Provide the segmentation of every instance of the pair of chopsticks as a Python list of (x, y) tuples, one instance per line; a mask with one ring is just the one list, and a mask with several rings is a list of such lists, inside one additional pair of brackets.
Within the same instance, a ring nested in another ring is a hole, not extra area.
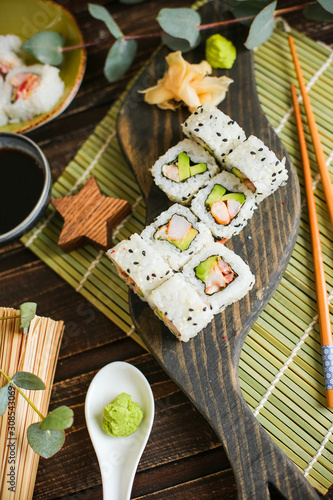
[[(327, 408), (333, 408), (333, 345), (326, 285), (320, 239), (320, 236), (315, 203), (310, 166), (300, 110), (294, 85), (292, 83), (291, 88), (300, 145), (304, 175), (308, 208), (314, 265), (316, 290), (318, 310), (318, 320), (320, 331), (326, 392)], [(326, 163), (309, 97), (307, 93), (306, 88), (297, 54), (292, 36), (289, 36), (289, 42), (305, 110), (317, 161), (330, 217), (333, 228), (333, 189)]]

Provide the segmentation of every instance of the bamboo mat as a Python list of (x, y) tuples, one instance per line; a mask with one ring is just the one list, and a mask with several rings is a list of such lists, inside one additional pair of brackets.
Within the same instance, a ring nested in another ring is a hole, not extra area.
[[(287, 34), (277, 28), (270, 39), (255, 52), (255, 69), (259, 96), (265, 113), (285, 145), (299, 174), (303, 204), (300, 228), (296, 246), (284, 276), (275, 294), (249, 333), (242, 352), (239, 370), (241, 387), (245, 398), (259, 421), (277, 443), (304, 473), (309, 480), (320, 492), (325, 493), (333, 482), (333, 412), (325, 408), (325, 394), (318, 326), (316, 318), (316, 302), (310, 239), (304, 193), (304, 187), (296, 127), (291, 106), (290, 82), (297, 84), (288, 45)], [(129, 335), (139, 342), (129, 315), (127, 299), (128, 290), (109, 259), (100, 251), (88, 246), (68, 254), (62, 253), (56, 242), (63, 222), (50, 206), (47, 215), (22, 241), (28, 247), (79, 292)], [(114, 232), (114, 244), (134, 233), (142, 231), (145, 219), (145, 207), (135, 180), (119, 149), (115, 129), (116, 118), (122, 99), (114, 105), (77, 154), (53, 188), (52, 196), (57, 197), (76, 192), (93, 172), (103, 193), (109, 196), (124, 198), (133, 206), (133, 212)], [(331, 161), (333, 157), (332, 145), (333, 97), (332, 90), (333, 68), (333, 54), (328, 48), (316, 43), (292, 30), (320, 133), (328, 165), (332, 168)], [(332, 234), (309, 134), (306, 128), (323, 250), (328, 291), (331, 302), (333, 293)]]
[[(11, 319), (0, 321), (0, 366), (7, 375), (12, 376), (18, 371), (24, 371), (33, 373), (41, 378), (46, 385), (46, 389), (42, 391), (23, 391), (37, 408), (44, 416), (47, 414), (57, 359), (64, 327), (63, 322), (36, 316), (30, 323), (28, 332), (25, 336), (19, 328), (20, 319)], [(32, 499), (39, 458), (29, 445), (26, 436), (28, 427), (33, 423), (37, 422), (41, 419), (16, 390), (10, 397), (10, 403), (4, 417), (0, 419), (0, 454), (2, 458), (0, 462), (0, 500), (27, 500)], [(0, 316), (8, 316), (19, 314), (17, 310), (6, 308), (0, 308)]]

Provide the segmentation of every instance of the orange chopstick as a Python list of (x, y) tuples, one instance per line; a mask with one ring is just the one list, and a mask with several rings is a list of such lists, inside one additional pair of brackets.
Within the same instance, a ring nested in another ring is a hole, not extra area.
[(326, 399), (328, 408), (333, 408), (333, 355), (333, 345), (329, 310), (323, 261), (321, 249), (320, 236), (315, 203), (310, 166), (307, 150), (301, 115), (296, 93), (295, 87), (292, 83), (291, 87), (301, 152), (307, 200), (313, 256), (315, 275), (315, 280), (318, 311), (318, 318), (323, 359), (326, 393)]
[(333, 228), (333, 189), (321, 143), (309, 97), (307, 93), (306, 88), (294, 43), (293, 37), (289, 35), (289, 42), (292, 55), (299, 84), (299, 87), (303, 98), (303, 102), (311, 135), (322, 183), (328, 209), (332, 226)]

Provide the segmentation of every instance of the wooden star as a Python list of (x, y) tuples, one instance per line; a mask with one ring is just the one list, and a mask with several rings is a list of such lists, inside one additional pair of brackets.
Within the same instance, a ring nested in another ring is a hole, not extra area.
[(105, 250), (112, 246), (112, 228), (119, 224), (131, 211), (129, 203), (125, 200), (103, 196), (101, 193), (94, 177), (92, 175), (77, 195), (53, 199), (50, 201), (64, 218), (64, 224), (59, 239), (58, 244), (63, 251), (68, 252), (88, 243), (92, 243)]

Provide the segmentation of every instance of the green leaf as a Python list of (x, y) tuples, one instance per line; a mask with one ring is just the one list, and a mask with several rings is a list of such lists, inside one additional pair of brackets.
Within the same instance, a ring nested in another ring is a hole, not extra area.
[(274, 14), (277, 2), (276, 0), (275, 0), (263, 9), (255, 18), (251, 25), (248, 37), (245, 43), (246, 48), (250, 49), (250, 50), (265, 42), (271, 35), (273, 31), (274, 27)]
[(27, 372), (17, 372), (12, 378), (12, 380), (15, 384), (16, 385), (21, 388), (31, 390), (43, 390), (45, 389), (45, 385), (43, 381), (37, 376), (31, 373)]
[[(255, 17), (265, 6), (269, 4), (271, 0), (246, 0), (248, 1), (240, 0), (227, 0), (228, 6), (235, 18), (239, 18), (252, 16)], [(246, 25), (250, 25), (252, 21), (250, 18), (249, 20), (241, 21), (241, 23)]]
[(192, 9), (188, 8), (164, 8), (159, 13), (157, 19), (162, 29), (169, 35), (173, 37), (187, 40), (191, 47), (194, 47), (198, 40), (199, 31), (198, 27), (201, 21), (200, 15)]
[(33, 36), (24, 43), (22, 47), (24, 51), (31, 55), (44, 64), (59, 65), (63, 62), (63, 54), (61, 50), (63, 46), (63, 39), (62, 35), (56, 32), (52, 31), (41, 31)]
[(99, 20), (103, 21), (106, 25), (111, 34), (117, 39), (123, 37), (123, 34), (119, 27), (111, 15), (106, 8), (100, 5), (94, 4), (88, 4), (88, 10), (92, 17)]
[(189, 42), (187, 40), (180, 38), (176, 38), (171, 36), (167, 34), (162, 35), (162, 40), (165, 45), (170, 49), (174, 51), (180, 50), (183, 54), (191, 50), (198, 45), (199, 45), (201, 39), (200, 32), (198, 32), (198, 37), (197, 41), (194, 46), (191, 46)]
[(21, 316), (20, 324), (20, 328), (24, 328), (24, 333), (27, 333), (27, 329), (29, 328), (31, 320), (35, 317), (37, 306), (37, 304), (33, 302), (27, 302), (20, 305), (20, 318)]
[(39, 423), (34, 423), (28, 428), (27, 435), (28, 440), (29, 444), (34, 451), (45, 458), (49, 458), (59, 451), (63, 445), (65, 440), (65, 432), (62, 430), (44, 430), (39, 427)]
[(114, 82), (118, 80), (128, 69), (131, 65), (134, 59), (137, 49), (137, 44), (135, 40), (126, 40), (123, 38), (117, 40), (111, 48), (107, 56), (105, 63), (104, 70), (104, 74), (106, 78), (109, 82)]
[(68, 428), (72, 426), (73, 422), (73, 417), (74, 415), (73, 410), (66, 406), (62, 406), (57, 408), (51, 412), (40, 422), (39, 427), (44, 430), (60, 430)]
[(324, 9), (328, 12), (332, 14), (333, 14), (333, 4), (332, 0), (318, 0), (318, 2), (321, 6)]
[(332, 22), (333, 20), (333, 15), (329, 13), (325, 10), (319, 5), (311, 5), (303, 10), (303, 13), (306, 18), (317, 21), (324, 22)]
[(4, 415), (5, 412), (8, 405), (9, 399), (9, 394), (8, 390), (9, 386), (9, 382), (8, 384), (1, 388), (0, 391), (0, 415)]

